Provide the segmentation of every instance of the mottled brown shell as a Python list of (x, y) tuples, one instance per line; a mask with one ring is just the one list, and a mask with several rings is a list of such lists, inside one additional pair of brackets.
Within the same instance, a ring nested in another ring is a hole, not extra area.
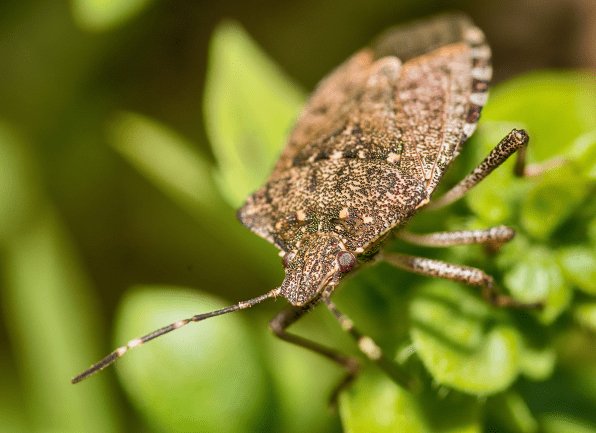
[[(324, 235), (335, 239), (340, 248), (361, 256), (377, 246), (388, 232), (404, 224), (422, 206), (427, 203), (448, 165), (458, 153), (463, 142), (472, 134), (487, 95), (488, 81), (491, 75), (490, 52), (481, 31), (464, 16), (448, 15), (390, 30), (369, 48), (359, 51), (321, 82), (303, 111), (269, 179), (263, 187), (250, 196), (238, 214), (243, 224), (284, 251), (300, 251), (302, 239), (308, 238), (308, 244), (315, 248), (315, 236)], [(326, 276), (310, 274), (305, 277), (318, 278), (324, 286)], [(334, 266), (329, 256), (328, 269), (320, 271), (327, 275)], [(316, 254), (308, 260), (324, 260)]]

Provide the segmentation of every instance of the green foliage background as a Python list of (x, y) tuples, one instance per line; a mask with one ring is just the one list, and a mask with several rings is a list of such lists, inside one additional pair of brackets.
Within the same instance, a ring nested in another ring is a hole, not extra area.
[[(0, 255), (1, 273), (0, 432), (333, 432), (588, 432), (596, 430), (596, 199), (596, 87), (593, 71), (552, 70), (527, 73), (501, 82), (493, 90), (478, 131), (446, 178), (445, 187), (458, 181), (514, 126), (529, 130), (531, 163), (564, 156), (566, 163), (541, 177), (515, 179), (510, 161), (459, 202), (442, 211), (420, 213), (412, 222), (412, 230), (423, 232), (507, 224), (515, 227), (519, 235), (494, 256), (475, 246), (436, 250), (415, 248), (395, 242), (389, 248), (480, 267), (495, 276), (502, 287), (520, 300), (545, 302), (542, 312), (498, 311), (485, 304), (474, 290), (456, 284), (413, 276), (380, 263), (344, 283), (336, 296), (338, 305), (393, 358), (424, 384), (418, 395), (405, 392), (368, 363), (361, 378), (341, 396), (338, 412), (327, 411), (327, 396), (342, 372), (321, 358), (272, 338), (265, 324), (285, 303), (281, 299), (246, 312), (192, 325), (129, 354), (114, 367), (74, 387), (68, 379), (119, 344), (169, 322), (260, 294), (280, 283), (282, 276), (275, 250), (235, 222), (234, 210), (266, 177), (312, 85), (325, 72), (389, 24), (441, 10), (441, 2), (341, 2), (342, 7), (304, 1), (266, 10), (267, 3), (219, 6), (175, 2), (74, 0), (68, 3), (34, 2), (0, 6), (0, 52), (6, 72), (0, 86)], [(327, 312), (320, 310), (295, 326), (297, 332), (356, 354), (355, 347)], [(222, 21), (221, 16), (242, 16), (303, 84), (291, 79), (237, 21)], [(454, 5), (468, 11), (490, 30), (504, 22), (463, 1)], [(523, 69), (513, 50), (501, 77)], [(563, 66), (590, 66), (589, 53), (563, 62)], [(506, 45), (495, 44), (497, 72), (500, 52), (507, 58)], [(560, 64), (547, 56), (534, 64), (549, 66)], [(182, 30), (209, 23), (196, 31)]]

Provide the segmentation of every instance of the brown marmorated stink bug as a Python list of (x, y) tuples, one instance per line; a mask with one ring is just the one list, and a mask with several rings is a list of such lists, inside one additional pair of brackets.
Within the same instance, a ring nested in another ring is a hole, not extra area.
[(291, 305), (270, 321), (271, 330), (280, 338), (323, 355), (345, 368), (347, 375), (336, 391), (351, 381), (359, 368), (354, 358), (288, 332), (287, 328), (322, 301), (344, 329), (353, 336), (364, 355), (376, 362), (402, 385), (411, 386), (411, 380), (386, 358), (372, 339), (358, 332), (351, 320), (336, 307), (330, 297), (343, 277), (368, 262), (383, 260), (399, 268), (425, 275), (453, 280), (479, 287), (487, 300), (496, 306), (527, 306), (497, 291), (492, 277), (478, 269), (425, 258), (382, 251), (383, 243), (393, 235), (410, 243), (428, 246), (479, 244), (497, 246), (510, 240), (515, 234), (511, 228), (502, 226), (481, 230), (415, 234), (402, 230), (412, 216), (421, 209), (442, 207), (458, 199), (518, 150), (516, 174), (525, 174), (525, 151), (529, 138), (524, 130), (512, 130), (469, 175), (438, 199), (432, 199), (432, 195), (446, 170), (476, 127), (492, 74), (490, 49), (482, 32), (466, 16), (450, 14), (389, 30), (369, 47), (357, 52), (320, 83), (302, 113), (268, 181), (248, 199), (238, 213), (239, 220), (251, 230), (279, 248), (285, 270), (285, 278), (280, 286), (261, 296), (224, 308), (180, 320), (127, 343), (72, 379), (75, 384), (110, 365), (132, 348), (191, 323), (251, 307), (267, 299), (283, 296)]

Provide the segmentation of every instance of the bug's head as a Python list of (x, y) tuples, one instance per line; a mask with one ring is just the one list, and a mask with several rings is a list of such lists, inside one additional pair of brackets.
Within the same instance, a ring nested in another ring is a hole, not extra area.
[(350, 252), (344, 249), (337, 235), (316, 233), (305, 235), (301, 240), (298, 248), (293, 251), (287, 251), (282, 260), (285, 270), (285, 278), (280, 289), (283, 296), (294, 306), (303, 306), (317, 297), (327, 286), (337, 284), (342, 275), (353, 269), (357, 263), (355, 256)]

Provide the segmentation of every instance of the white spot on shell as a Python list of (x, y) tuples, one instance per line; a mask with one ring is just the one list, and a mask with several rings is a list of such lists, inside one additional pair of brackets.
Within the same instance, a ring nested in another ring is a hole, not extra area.
[(475, 92), (471, 94), (469, 98), (470, 102), (474, 104), (479, 106), (483, 106), (486, 104), (488, 97), (488, 92)]
[(333, 160), (337, 160), (342, 158), (343, 154), (341, 151), (336, 150), (331, 154), (329, 158)]
[(469, 137), (473, 134), (476, 128), (476, 124), (474, 123), (469, 123), (465, 122), (463, 126), (463, 131), (466, 136)]
[(375, 220), (372, 217), (368, 216), (363, 216), (363, 221), (365, 224), (369, 224), (373, 222)]
[(400, 161), (401, 157), (400, 155), (394, 152), (390, 152), (387, 157), (387, 161), (390, 163), (395, 163)]
[(359, 247), (355, 249), (355, 252), (358, 253), (363, 253), (364, 251), (365, 250), (361, 247)]
[(478, 59), (486, 60), (490, 58), (491, 56), (491, 52), (490, 48), (486, 45), (483, 45), (479, 47), (472, 48), (471, 53), (471, 57)]
[(298, 210), (296, 213), (296, 217), (298, 221), (304, 221), (306, 218), (306, 212), (305, 214), (304, 210)]
[(349, 216), (349, 211), (347, 207), (345, 207), (341, 209), (339, 213), (339, 218), (344, 219), (348, 218)]
[(478, 66), (471, 69), (471, 76), (476, 79), (479, 80), (488, 81), (491, 79), (492, 75), (492, 67), (490, 66)]
[(472, 44), (479, 44), (483, 42), (484, 40), (484, 35), (482, 31), (477, 27), (474, 26), (467, 29), (466, 28), (465, 36), (464, 36), (467, 41)]

